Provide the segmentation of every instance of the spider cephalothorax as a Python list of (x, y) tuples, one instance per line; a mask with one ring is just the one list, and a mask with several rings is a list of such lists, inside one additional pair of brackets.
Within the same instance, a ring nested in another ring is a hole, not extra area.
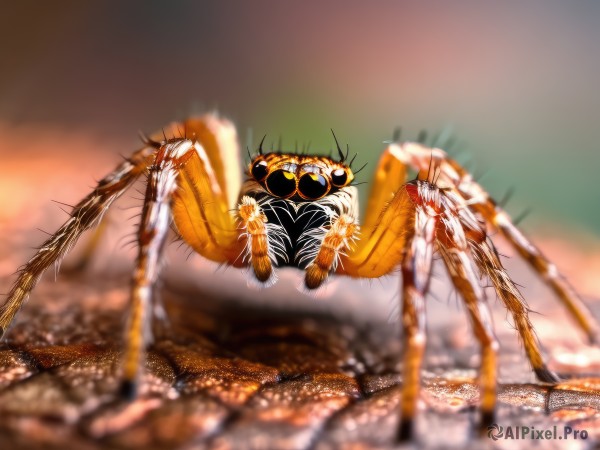
[(274, 197), (303, 201), (309, 201), (318, 200), (347, 186), (353, 181), (354, 175), (349, 165), (344, 164), (345, 156), (341, 155), (340, 161), (336, 161), (329, 157), (279, 153), (271, 153), (265, 154), (261, 152), (252, 161), (249, 166), (249, 175)]
[[(354, 178), (351, 166), (345, 164), (345, 155), (340, 151), (340, 160), (336, 161), (330, 157), (282, 153), (264, 153), (259, 146), (259, 153), (249, 164), (248, 177), (241, 190), (241, 200), (244, 207), (240, 212), (242, 223), (247, 217), (246, 210), (251, 211), (255, 204), (260, 209), (265, 221), (266, 237), (264, 243), (267, 250), (268, 261), (261, 262), (259, 253), (265, 251), (260, 247), (252, 254), (252, 239), (261, 240), (261, 236), (254, 238), (249, 229), (245, 257), (252, 265), (256, 276), (260, 282), (267, 282), (272, 274), (271, 264), (275, 266), (290, 265), (307, 270), (305, 283), (308, 288), (319, 287), (330, 272), (336, 269), (341, 253), (358, 234), (358, 197), (356, 188), (350, 185)], [(337, 243), (330, 247), (330, 252), (317, 258), (321, 246), (326, 236), (330, 224), (341, 218), (343, 226), (338, 228)]]
[[(249, 164), (245, 182), (242, 177), (239, 146), (234, 126), (227, 120), (211, 114), (173, 125), (162, 140), (160, 134), (147, 139), (144, 146), (98, 183), (96, 189), (75, 206), (69, 220), (42, 245), (21, 271), (0, 311), (0, 336), (4, 335), (12, 320), (44, 271), (60, 259), (87, 229), (97, 224), (106, 210), (142, 173), (147, 175), (145, 198), (138, 233), (139, 250), (134, 274), (122, 372), (124, 394), (135, 395), (147, 343), (153, 301), (152, 290), (157, 279), (164, 245), (171, 225), (188, 245), (205, 258), (227, 265), (250, 268), (260, 283), (272, 283), (277, 266), (291, 265), (304, 270), (306, 288), (318, 288), (332, 273), (359, 278), (378, 278), (402, 269), (401, 316), (405, 344), (398, 438), (410, 438), (419, 390), (421, 363), (425, 347), (424, 303), (429, 287), (433, 256), (437, 251), (457, 291), (461, 294), (475, 335), (481, 347), (480, 387), (483, 431), (494, 415), (498, 345), (493, 330), (481, 279), (486, 278), (512, 317), (532, 366), (540, 381), (557, 382), (557, 376), (546, 367), (528, 314), (529, 309), (503, 266), (487, 232), (498, 230), (547, 282), (591, 341), (597, 337), (598, 327), (583, 303), (549, 260), (519, 231), (506, 214), (468, 172), (442, 150), (426, 146), (421, 142), (392, 142), (385, 148), (375, 173), (365, 215), (359, 227), (356, 187), (352, 186), (354, 175), (338, 145), (339, 160), (318, 156), (261, 152), (263, 146)], [(418, 173), (417, 179), (406, 181), (408, 168)]]

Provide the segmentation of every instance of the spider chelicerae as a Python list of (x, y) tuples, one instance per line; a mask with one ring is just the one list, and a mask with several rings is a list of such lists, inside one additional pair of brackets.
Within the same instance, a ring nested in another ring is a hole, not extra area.
[[(493, 422), (496, 399), (497, 359), (498, 347), (480, 279), (487, 278), (513, 319), (534, 372), (542, 382), (555, 383), (559, 378), (544, 363), (526, 304), (504, 267), (487, 233), (497, 229), (516, 251), (543, 277), (591, 341), (595, 341), (599, 328), (581, 300), (551, 262), (521, 233), (508, 216), (468, 172), (442, 150), (417, 142), (391, 142), (384, 151), (374, 175), (365, 217), (359, 227), (358, 198), (351, 162), (336, 140), (338, 158), (291, 153), (263, 152), (262, 143), (248, 165), (244, 181), (238, 139), (232, 123), (214, 113), (171, 125), (165, 132), (145, 139), (143, 146), (98, 183), (93, 191), (75, 206), (68, 221), (40, 247), (37, 253), (23, 266), (0, 311), (0, 336), (4, 335), (23, 303), (45, 270), (63, 257), (85, 230), (98, 224), (109, 206), (142, 175), (146, 175), (146, 191), (137, 238), (139, 246), (132, 286), (122, 370), (123, 395), (134, 397), (149, 337), (153, 295), (167, 235), (171, 226), (192, 249), (207, 259), (236, 267), (248, 267), (258, 283), (265, 285), (275, 283), (277, 267), (288, 265), (304, 270), (306, 289), (318, 289), (332, 274), (363, 278), (379, 278), (401, 269), (401, 320), (405, 341), (398, 439), (411, 439), (420, 383), (420, 370), (425, 347), (425, 325), (424, 302), (428, 292), (433, 255), (439, 253), (455, 288), (462, 296), (475, 335), (481, 347), (480, 379), (481, 429)], [(407, 182), (408, 169), (418, 172), (417, 178)]]

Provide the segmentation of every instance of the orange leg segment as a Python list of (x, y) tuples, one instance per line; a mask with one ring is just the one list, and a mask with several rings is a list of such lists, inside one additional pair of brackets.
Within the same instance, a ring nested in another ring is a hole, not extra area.
[(411, 241), (410, 250), (406, 253), (402, 266), (403, 287), (402, 292), (402, 311), (401, 315), (405, 346), (404, 353), (402, 395), (400, 409), (401, 414), (397, 437), (399, 441), (404, 442), (411, 440), (414, 426), (414, 421), (420, 389), (420, 374), (426, 340), (424, 299), (429, 287), (436, 229), (439, 217), (429, 215), (424, 208), (418, 206), (415, 218), (414, 235)]
[(272, 262), (269, 253), (269, 244), (266, 224), (267, 220), (256, 200), (248, 196), (244, 196), (238, 208), (238, 213), (242, 223), (242, 228), (246, 231), (248, 243), (246, 253), (250, 260), (255, 275), (260, 282), (266, 282), (270, 279), (273, 272)]
[(491, 315), (484, 298), (484, 294), (477, 276), (473, 270), (471, 261), (467, 252), (457, 248), (445, 248), (440, 245), (440, 251), (454, 285), (464, 299), (475, 335), (481, 346), (480, 391), (482, 417), (480, 424), (480, 432), (484, 432), (494, 420), (494, 413), (496, 401), (497, 367), (497, 354), (499, 345), (494, 333), (491, 319)]
[(313, 262), (307, 267), (305, 277), (305, 284), (308, 289), (313, 289), (317, 288), (325, 281), (329, 274), (336, 266), (341, 253), (349, 247), (358, 229), (354, 218), (347, 214), (343, 214), (333, 220), (332, 224), (323, 237), (321, 245)]

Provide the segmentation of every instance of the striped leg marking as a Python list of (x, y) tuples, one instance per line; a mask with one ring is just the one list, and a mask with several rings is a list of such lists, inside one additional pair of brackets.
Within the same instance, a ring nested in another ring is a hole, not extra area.
[(77, 241), (84, 231), (98, 224), (106, 210), (110, 207), (113, 201), (120, 197), (137, 178), (152, 162), (156, 150), (152, 148), (144, 148), (136, 152), (100, 181), (94, 190), (74, 207), (70, 218), (60, 227), (58, 231), (43, 243), (36, 254), (30, 259), (20, 271), (17, 279), (9, 292), (6, 302), (0, 309), (0, 338), (4, 335), (23, 303), (46, 269), (51, 265), (59, 262)]
[(497, 356), (499, 345), (494, 333), (490, 312), (484, 298), (484, 294), (467, 252), (456, 248), (447, 249), (440, 246), (440, 251), (453, 283), (464, 299), (475, 335), (481, 346), (480, 391), (481, 413), (480, 432), (485, 432), (487, 428), (494, 420), (494, 413), (496, 401), (497, 367)]
[(426, 342), (425, 317), (424, 300), (429, 287), (436, 229), (438, 222), (438, 215), (431, 215), (428, 208), (417, 206), (414, 231), (409, 250), (406, 254), (402, 266), (403, 287), (402, 292), (402, 326), (405, 335), (404, 339), (406, 344), (404, 356), (402, 394), (400, 409), (401, 414), (397, 437), (400, 442), (410, 441), (413, 435), (414, 421), (420, 389), (420, 373)]
[(267, 230), (267, 219), (257, 202), (254, 198), (247, 196), (243, 196), (238, 207), (238, 214), (242, 223), (241, 228), (245, 230), (246, 238), (246, 244), (245, 257), (249, 259), (256, 277), (261, 282), (269, 282), (273, 273), (273, 267), (270, 254), (271, 250)]
[(138, 232), (139, 248), (132, 283), (130, 303), (130, 315), (126, 329), (121, 392), (125, 398), (135, 398), (141, 368), (144, 362), (145, 349), (151, 338), (152, 291), (158, 277), (161, 257), (171, 221), (171, 204), (177, 185), (177, 179), (180, 169), (195, 151), (195, 144), (187, 138), (166, 143), (161, 147), (149, 172), (142, 214)]
[(358, 228), (353, 217), (347, 214), (343, 214), (333, 219), (330, 228), (325, 232), (320, 246), (314, 259), (306, 268), (305, 279), (305, 286), (309, 289), (315, 289), (322, 285), (332, 271), (335, 271), (341, 254), (349, 248), (358, 231)]

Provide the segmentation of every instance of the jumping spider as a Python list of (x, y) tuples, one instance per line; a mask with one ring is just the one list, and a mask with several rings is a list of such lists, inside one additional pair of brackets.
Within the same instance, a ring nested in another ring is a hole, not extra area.
[[(353, 186), (354, 174), (347, 156), (337, 144), (338, 158), (287, 153), (264, 153), (262, 143), (252, 158), (243, 182), (239, 146), (234, 126), (225, 119), (212, 114), (172, 125), (163, 137), (146, 138), (143, 146), (98, 183), (95, 190), (74, 207), (70, 218), (22, 268), (0, 311), (0, 335), (4, 335), (16, 314), (44, 271), (63, 256), (87, 229), (98, 224), (106, 210), (142, 173), (147, 177), (145, 198), (137, 238), (139, 246), (132, 286), (122, 370), (123, 393), (134, 397), (144, 357), (152, 308), (152, 292), (158, 275), (165, 239), (172, 223), (183, 240), (202, 256), (216, 262), (237, 267), (248, 267), (260, 284), (274, 283), (276, 267), (291, 265), (304, 271), (306, 289), (318, 288), (333, 274), (362, 278), (379, 278), (400, 268), (402, 273), (401, 317), (405, 344), (398, 439), (410, 439), (419, 391), (421, 364), (425, 347), (425, 324), (424, 303), (428, 290), (434, 253), (440, 254), (456, 290), (461, 294), (481, 351), (480, 379), (482, 427), (494, 421), (498, 342), (495, 337), (480, 278), (487, 277), (512, 317), (534, 371), (542, 382), (555, 383), (559, 378), (545, 366), (525, 302), (504, 268), (488, 235), (489, 230), (498, 230), (551, 287), (591, 341), (599, 330), (588, 310), (551, 262), (518, 230), (507, 215), (468, 172), (442, 150), (414, 142), (391, 142), (384, 151), (375, 173), (365, 217), (359, 229), (357, 189)], [(408, 168), (419, 173), (415, 180), (406, 181)]]

